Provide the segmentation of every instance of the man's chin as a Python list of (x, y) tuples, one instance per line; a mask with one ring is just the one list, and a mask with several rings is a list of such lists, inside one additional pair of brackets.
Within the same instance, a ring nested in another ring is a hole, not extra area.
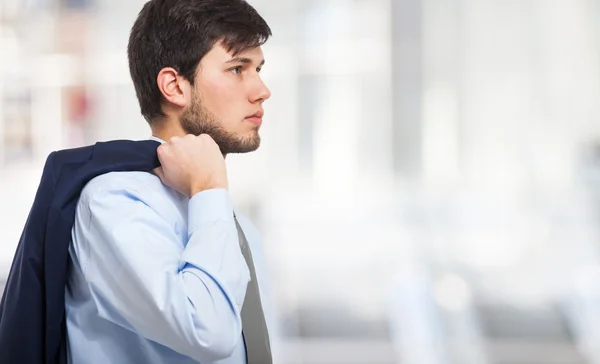
[(257, 150), (260, 146), (261, 142), (260, 137), (252, 140), (246, 140), (242, 141), (236, 145), (232, 146), (231, 145), (227, 148), (220, 147), (221, 151), (225, 154), (241, 154), (253, 152)]

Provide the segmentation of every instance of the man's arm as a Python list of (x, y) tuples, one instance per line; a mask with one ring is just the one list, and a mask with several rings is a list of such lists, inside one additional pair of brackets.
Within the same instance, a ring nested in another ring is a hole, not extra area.
[(176, 235), (175, 228), (165, 221), (143, 195), (131, 189), (125, 190), (106, 190), (82, 198), (74, 232), (76, 239), (85, 242), (78, 248), (89, 250), (83, 254), (90, 257), (89, 262), (82, 262), (82, 266), (101, 317), (201, 362), (223, 359), (231, 355), (241, 336), (241, 323), (240, 314), (249, 278), (248, 268), (240, 251), (231, 203), (227, 191), (223, 189), (206, 190), (196, 194), (189, 200), (188, 241), (183, 251), (181, 238)]

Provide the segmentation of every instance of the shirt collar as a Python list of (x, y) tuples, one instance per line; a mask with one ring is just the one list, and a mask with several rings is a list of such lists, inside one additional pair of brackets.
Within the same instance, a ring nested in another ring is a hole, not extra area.
[(165, 141), (155, 136), (151, 136), (150, 139), (151, 140), (153, 140), (161, 143), (161, 144), (165, 143)]

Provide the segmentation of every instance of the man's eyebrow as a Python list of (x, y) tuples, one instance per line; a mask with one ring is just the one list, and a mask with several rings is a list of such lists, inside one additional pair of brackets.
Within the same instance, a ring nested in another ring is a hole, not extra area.
[[(228, 63), (236, 63), (251, 64), (252, 62), (253, 61), (249, 58), (245, 57), (235, 57), (225, 62)], [(265, 64), (265, 60), (263, 59), (259, 65), (259, 66), (263, 66)]]

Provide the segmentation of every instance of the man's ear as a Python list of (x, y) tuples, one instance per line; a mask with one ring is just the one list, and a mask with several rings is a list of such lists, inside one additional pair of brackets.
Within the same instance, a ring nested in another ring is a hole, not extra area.
[(189, 82), (174, 69), (170, 67), (166, 67), (160, 71), (157, 77), (157, 85), (162, 94), (164, 99), (169, 103), (183, 108), (189, 105), (191, 101), (191, 87)]

